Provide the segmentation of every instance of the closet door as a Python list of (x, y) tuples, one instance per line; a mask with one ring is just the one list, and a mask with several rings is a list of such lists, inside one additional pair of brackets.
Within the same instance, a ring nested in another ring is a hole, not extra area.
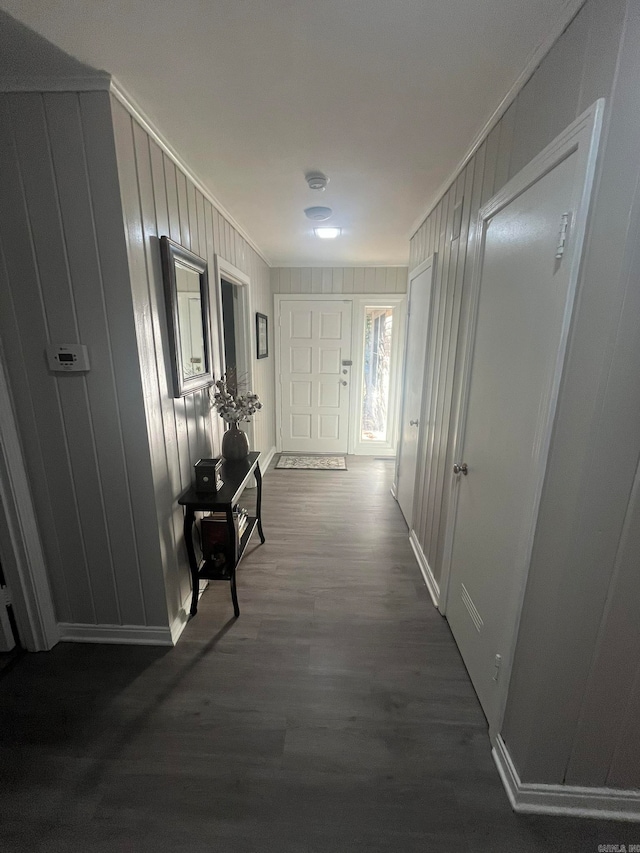
[(414, 501), (419, 438), (421, 426), (420, 421), (423, 391), (426, 376), (425, 359), (427, 348), (427, 331), (429, 324), (434, 260), (432, 256), (409, 275), (409, 290), (407, 335), (404, 372), (402, 414), (401, 418), (396, 493), (398, 502), (410, 530), (414, 520)]
[(480, 246), (475, 283), (475, 316), (467, 366), (467, 394), (456, 462), (451, 475), (458, 481), (451, 554), (451, 570), (446, 614), (489, 723), (496, 727), (499, 723), (528, 568), (574, 298), (592, 171), (593, 117), (562, 136), (517, 176), (481, 211)]

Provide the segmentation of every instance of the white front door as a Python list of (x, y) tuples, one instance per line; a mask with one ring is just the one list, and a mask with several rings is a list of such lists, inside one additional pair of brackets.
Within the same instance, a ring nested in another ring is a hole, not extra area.
[(398, 463), (396, 495), (401, 510), (410, 529), (413, 523), (414, 499), (418, 446), (423, 388), (427, 373), (425, 363), (431, 296), (434, 258), (432, 257), (410, 274), (409, 283), (408, 321), (403, 390), (403, 396)]
[(348, 448), (351, 347), (351, 302), (342, 300), (313, 301), (291, 300), (280, 302), (280, 334), (281, 430), (282, 450), (313, 453), (346, 453)]
[(570, 224), (578, 211), (583, 222), (587, 163), (575, 148), (568, 156), (546, 159), (541, 155), (538, 169), (525, 168), (481, 214), (480, 239), (484, 239), (476, 280), (477, 308), (474, 337), (469, 353), (465, 419), (456, 461), (457, 499), (446, 615), (487, 718), (494, 731), (500, 722), (530, 556), (574, 294), (577, 264), (572, 267), (582, 241)]

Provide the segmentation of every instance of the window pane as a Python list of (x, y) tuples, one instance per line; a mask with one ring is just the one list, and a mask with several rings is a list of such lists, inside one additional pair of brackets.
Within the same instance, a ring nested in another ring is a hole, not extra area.
[(363, 409), (361, 428), (361, 441), (386, 441), (387, 435), (390, 366), (393, 313), (393, 307), (367, 307), (365, 311), (364, 366)]

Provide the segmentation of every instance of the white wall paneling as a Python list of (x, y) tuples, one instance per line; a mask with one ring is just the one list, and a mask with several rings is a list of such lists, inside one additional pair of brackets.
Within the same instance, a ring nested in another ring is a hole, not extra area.
[[(431, 354), (431, 421), (425, 446), (419, 535), (436, 583), (441, 583), (451, 483), (450, 472), (459, 420), (463, 346), (469, 321), (469, 294), (479, 209), (597, 98), (605, 98), (603, 139), (585, 246), (584, 263), (555, 418), (502, 735), (523, 784), (638, 787), (638, 753), (637, 641), (627, 632), (623, 646), (619, 626), (627, 624), (621, 590), (640, 592), (626, 569), (615, 575), (616, 553), (625, 567), (638, 558), (638, 543), (621, 544), (632, 491), (640, 431), (630, 370), (638, 374), (640, 358), (627, 319), (634, 313), (631, 280), (640, 214), (635, 193), (640, 139), (637, 78), (640, 74), (636, 47), (640, 32), (640, 10), (634, 2), (588, 0), (490, 133), (480, 144), (411, 239), (411, 269), (435, 251), (443, 261), (434, 286), (434, 333)], [(451, 241), (450, 212), (461, 199), (463, 207), (461, 238)], [(614, 719), (607, 710), (607, 696), (620, 695), (622, 706)]]
[(158, 239), (164, 234), (207, 260), (211, 287), (211, 320), (214, 338), (213, 345), (214, 377), (222, 374), (221, 319), (217, 282), (218, 271), (224, 271), (246, 288), (253, 390), (259, 395), (265, 408), (254, 418), (252, 442), (255, 449), (268, 455), (275, 443), (273, 358), (254, 360), (253, 310), (271, 314), (269, 270), (263, 259), (233, 228), (158, 141), (119, 100), (113, 99), (112, 104), (139, 353), (142, 367), (145, 408), (154, 483), (153, 498), (160, 534), (170, 624), (187, 620), (184, 605), (190, 595), (190, 578), (182, 535), (183, 512), (176, 499), (192, 480), (193, 465), (198, 459), (219, 453), (223, 422), (211, 409), (207, 389), (176, 399), (171, 393), (163, 281), (160, 266)]
[(283, 267), (271, 269), (271, 286), (273, 294), (302, 294), (306, 293), (317, 294), (345, 293), (376, 294), (386, 293), (390, 294), (407, 293), (407, 267)]
[[(154, 514), (144, 486), (150, 482), (150, 466), (116, 167), (108, 93), (0, 94), (2, 161), (0, 227), (3, 250), (0, 327), (15, 410), (58, 621), (67, 623), (157, 625), (167, 621), (164, 585), (157, 572), (159, 553), (154, 554)], [(79, 342), (88, 344), (92, 370), (87, 374), (51, 375), (42, 356), (48, 342)]]

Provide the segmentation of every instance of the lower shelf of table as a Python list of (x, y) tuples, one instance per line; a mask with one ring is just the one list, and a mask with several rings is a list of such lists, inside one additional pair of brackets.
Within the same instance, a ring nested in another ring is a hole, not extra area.
[(229, 582), (231, 579), (233, 571), (241, 561), (242, 557), (252, 535), (257, 526), (258, 518), (250, 516), (247, 520), (247, 525), (240, 540), (238, 548), (238, 556), (235, 566), (231, 566), (227, 563), (221, 567), (213, 564), (212, 561), (205, 560), (201, 562), (198, 571), (198, 575), (200, 579), (213, 580), (223, 580)]

